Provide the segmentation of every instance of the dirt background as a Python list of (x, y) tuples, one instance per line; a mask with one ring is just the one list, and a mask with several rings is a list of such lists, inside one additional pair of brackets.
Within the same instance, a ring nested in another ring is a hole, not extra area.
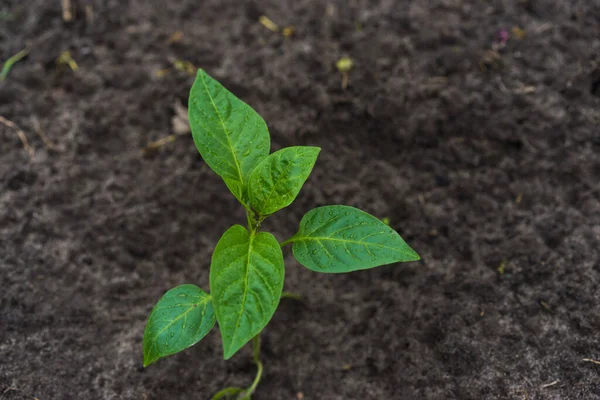
[[(264, 334), (265, 375), (255, 399), (358, 399), (600, 399), (600, 366), (582, 359), (600, 359), (600, 6), (599, 0), (486, 0), (342, 1), (272, 0), (250, 3), (233, 0), (114, 1), (79, 2), (80, 10), (71, 24), (62, 22), (59, 0), (3, 0), (0, 6), (0, 59), (5, 60), (29, 44), (32, 50), (0, 85), (0, 114), (22, 128), (36, 154), (30, 158), (14, 130), (0, 125), (0, 399), (207, 399), (223, 386), (250, 384), (255, 372), (247, 347), (229, 362), (222, 361), (220, 337), (216, 329), (195, 347), (143, 370), (141, 341), (147, 315), (165, 290), (187, 282), (207, 288), (210, 256), (219, 236), (232, 224), (245, 221), (241, 208), (197, 153), (189, 133), (144, 158), (139, 149), (171, 133), (177, 103), (186, 104), (193, 77), (173, 66), (178, 59), (203, 68), (252, 106), (267, 120), (275, 149), (290, 145), (315, 145), (324, 148), (312, 176), (295, 203), (265, 224), (280, 239), (290, 237), (304, 212), (317, 205), (348, 204), (386, 218), (420, 254), (423, 261), (343, 275), (319, 275), (300, 267), (286, 250), (286, 289), (302, 294), (304, 302), (284, 301)], [(348, 89), (342, 91), (335, 61), (349, 55), (355, 62)], [(257, 23), (263, 13), (282, 27), (295, 25), (295, 34), (287, 39)], [(57, 57), (67, 49), (79, 66), (78, 73), (56, 63)], [(37, 125), (59, 148), (49, 149), (36, 132)], [(86, 3), (94, 7), (93, 23), (81, 11)], [(498, 32), (509, 33), (504, 47)], [(178, 29), (184, 37), (169, 43)]]

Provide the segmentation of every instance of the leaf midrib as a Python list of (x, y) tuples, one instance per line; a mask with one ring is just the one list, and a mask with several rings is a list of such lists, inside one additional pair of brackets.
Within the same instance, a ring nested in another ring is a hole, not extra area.
[[(153, 344), (151, 348), (157, 346), (158, 342), (157, 339), (162, 333), (173, 325), (182, 318), (186, 316), (187, 314), (201, 305), (205, 305), (211, 300), (211, 296), (209, 294), (201, 301), (197, 303), (192, 303), (188, 309), (170, 322), (162, 329), (151, 339)], [(202, 316), (202, 321), (205, 315), (206, 307), (203, 307)], [(191, 305), (195, 305), (195, 307), (193, 306)]]
[(392, 247), (380, 244), (369, 242), (365, 242), (353, 240), (341, 239), (326, 237), (319, 237), (313, 236), (315, 237), (305, 237), (293, 238), (293, 242), (301, 242), (313, 240), (319, 241), (334, 241), (338, 242), (347, 243), (358, 244), (366, 246), (373, 246), (382, 248), (402, 253), (403, 254), (412, 256), (413, 254), (404, 251), (396, 247)]
[(243, 281), (244, 285), (243, 284), (244, 289), (242, 297), (241, 305), (241, 309), (235, 324), (235, 329), (231, 339), (229, 351), (234, 343), (238, 333), (242, 316), (246, 307), (247, 296), (249, 284), (250, 260), (250, 255), (252, 251), (252, 246), (255, 234), (254, 232), (250, 232), (249, 237), (248, 248), (246, 256), (247, 256)]
[(239, 181), (244, 184), (243, 176), (242, 174), (240, 165), (235, 152), (231, 140), (229, 136), (229, 132), (221, 115), (216, 105), (208, 87), (205, 80), (205, 74), (201, 74), (201, 79), (206, 92), (217, 115), (225, 133), (225, 136), (235, 163), (236, 168), (238, 173)]
[[(305, 154), (298, 152), (295, 156), (284, 169), (280, 174), (280, 175), (274, 183), (269, 194), (265, 197), (262, 205), (266, 208), (268, 207), (271, 197), (283, 179), (286, 178), (286, 175), (288, 172), (294, 165), (293, 163), (299, 158)], [(281, 161), (282, 156), (279, 156), (277, 161)], [(268, 156), (266, 160), (269, 160)], [(264, 161), (267, 162), (269, 161)]]

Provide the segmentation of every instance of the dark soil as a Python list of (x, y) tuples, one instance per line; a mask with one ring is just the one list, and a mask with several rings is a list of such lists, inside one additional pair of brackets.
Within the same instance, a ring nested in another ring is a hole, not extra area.
[[(596, 0), (488, 0), (338, 1), (278, 0), (244, 3), (238, 0), (79, 1), (80, 11), (69, 25), (62, 21), (59, 0), (3, 0), (0, 27), (0, 59), (5, 60), (29, 44), (32, 50), (0, 85), (0, 114), (22, 128), (36, 153), (30, 158), (14, 130), (0, 125), (0, 399), (207, 399), (225, 385), (249, 385), (255, 374), (248, 347), (225, 363), (217, 329), (196, 346), (143, 370), (141, 340), (147, 315), (165, 290), (186, 282), (207, 288), (210, 256), (220, 235), (233, 223), (244, 222), (244, 213), (219, 179), (200, 158), (188, 133), (146, 157), (139, 153), (144, 146), (171, 133), (176, 104), (185, 102), (194, 77), (173, 67), (175, 60), (188, 61), (206, 70), (263, 115), (269, 125), (274, 149), (290, 145), (315, 145), (324, 148), (314, 172), (295, 203), (265, 225), (281, 240), (293, 234), (302, 215), (314, 206), (340, 203), (354, 206), (386, 218), (422, 256), (422, 261), (343, 275), (318, 275), (296, 264), (287, 248), (286, 289), (303, 295), (303, 301), (284, 300), (264, 334), (265, 375), (254, 399), (600, 399), (600, 365), (583, 359), (600, 360), (600, 2)], [(348, 89), (342, 91), (335, 61), (349, 55), (355, 62)], [(256, 22), (262, 13), (280, 25), (297, 28), (290, 39)], [(67, 49), (79, 66), (78, 73), (56, 63), (57, 57)], [(37, 120), (42, 131), (63, 151), (49, 149), (36, 133)], [(82, 5), (94, 6), (94, 21), (86, 21)], [(504, 28), (510, 35), (504, 47), (497, 33)], [(179, 41), (168, 40), (178, 30), (184, 34)]]

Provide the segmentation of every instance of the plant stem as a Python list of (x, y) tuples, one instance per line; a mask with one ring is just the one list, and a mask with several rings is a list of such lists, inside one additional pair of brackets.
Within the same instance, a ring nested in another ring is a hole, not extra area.
[(252, 352), (255, 363), (258, 363), (260, 360), (261, 341), (260, 336), (260, 332), (259, 334), (255, 336), (252, 340)]
[(23, 58), (29, 53), (30, 49), (27, 47), (11, 57), (7, 60), (6, 61), (2, 67), (2, 69), (0, 72), (0, 81), (4, 81), (8, 75), (14, 64), (19, 61)]
[(263, 365), (260, 359), (260, 345), (261, 347), (260, 333), (252, 339), (252, 349), (253, 357), (254, 361), (257, 366), (257, 373), (255, 378), (252, 384), (249, 388), (245, 390), (242, 400), (250, 400), (252, 395), (256, 389), (259, 383), (262, 376), (263, 369)]
[(299, 295), (299, 294), (286, 291), (284, 291), (281, 296), (281, 299), (283, 299), (287, 298), (299, 301), (303, 300), (302, 299), (301, 295)]
[(280, 243), (281, 248), (282, 248), (288, 244), (292, 242), (292, 238), (286, 240), (285, 241)]
[(249, 231), (253, 231), (254, 229), (254, 218), (250, 209), (246, 208), (246, 212), (248, 225), (248, 229)]
[(250, 207), (246, 207), (246, 212), (248, 224), (248, 228), (250, 232), (255, 231), (253, 232), (257, 232), (260, 227), (261, 223), (266, 219), (266, 216), (263, 216), (256, 212), (251, 208)]

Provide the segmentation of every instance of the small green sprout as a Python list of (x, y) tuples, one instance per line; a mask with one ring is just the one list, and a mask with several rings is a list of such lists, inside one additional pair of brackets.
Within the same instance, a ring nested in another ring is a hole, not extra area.
[(73, 72), (77, 72), (79, 69), (79, 67), (75, 60), (72, 57), (70, 52), (68, 51), (63, 51), (56, 60), (56, 64), (60, 66), (61, 65), (67, 65)]
[(340, 73), (346, 73), (350, 71), (353, 66), (353, 61), (348, 57), (342, 57), (337, 61), (336, 66)]
[(29, 48), (25, 48), (14, 55), (7, 59), (5, 63), (4, 63), (0, 72), (0, 81), (4, 81), (10, 72), (15, 63), (23, 59), (28, 54), (30, 50)]
[(348, 57), (342, 57), (336, 62), (336, 66), (339, 72), (341, 73), (342, 77), (342, 83), (341, 85), (342, 89), (346, 89), (347, 85), (348, 85), (349, 75), (349, 71), (352, 69), (353, 65), (353, 60)]
[(14, 19), (14, 14), (4, 11), (0, 11), (0, 20), (3, 21), (10, 21)]
[(311, 173), (321, 149), (309, 146), (287, 147), (270, 154), (270, 138), (266, 123), (250, 106), (240, 100), (202, 70), (198, 70), (189, 98), (189, 120), (195, 144), (207, 165), (223, 179), (225, 184), (246, 210), (248, 226), (234, 225), (225, 232), (218, 242), (212, 256), (209, 280), (210, 294), (195, 285), (185, 284), (167, 291), (152, 310), (145, 328), (143, 343), (144, 366), (194, 345), (207, 335), (218, 321), (225, 359), (229, 359), (252, 339), (253, 356), (258, 372), (251, 386), (245, 389), (227, 388), (216, 394), (213, 399), (235, 396), (239, 399), (250, 399), (260, 380), (263, 368), (260, 358), (260, 334), (271, 319), (282, 297), (296, 297), (283, 292), (285, 270), (282, 248), (289, 243), (297, 261), (308, 269), (322, 273), (345, 273), (393, 263), (419, 260), (419, 255), (407, 245), (400, 235), (380, 220), (354, 207), (335, 205), (317, 207), (302, 217), (297, 233), (281, 243), (270, 233), (260, 229), (264, 220), (293, 202)]

